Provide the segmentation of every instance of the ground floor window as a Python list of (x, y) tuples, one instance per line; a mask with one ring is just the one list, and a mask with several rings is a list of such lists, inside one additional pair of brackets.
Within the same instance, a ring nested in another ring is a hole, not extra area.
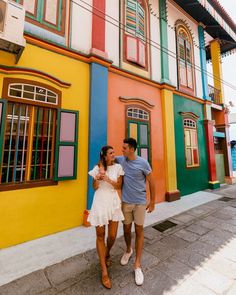
[(12, 79), (4, 78), (3, 96), (7, 99), (0, 99), (0, 185), (7, 185), (9, 187), (24, 183), (26, 184), (43, 182), (76, 179), (77, 175), (78, 126), (79, 115), (78, 111), (61, 109), (60, 106), (60, 92), (45, 85), (34, 84), (33, 81)]
[(48, 180), (53, 178), (53, 168), (55, 133), (55, 128), (56, 110), (37, 106), (32, 106), (24, 104), (8, 102), (5, 126), (5, 133), (3, 147), (3, 156), (1, 168), (1, 183), (14, 183), (35, 180)]
[(138, 155), (144, 158), (149, 161), (150, 161), (150, 131), (149, 122), (150, 116), (148, 112), (147, 111), (140, 108), (134, 107), (129, 107), (127, 110), (127, 114), (128, 136), (136, 139), (138, 144), (137, 151), (137, 155)]
[(199, 166), (199, 152), (198, 145), (197, 126), (196, 121), (191, 119), (184, 119), (184, 131), (185, 145), (185, 149), (186, 165), (188, 168), (195, 167)]

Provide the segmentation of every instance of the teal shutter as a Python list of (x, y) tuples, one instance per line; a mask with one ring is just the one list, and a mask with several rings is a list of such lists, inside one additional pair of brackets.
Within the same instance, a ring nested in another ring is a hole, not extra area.
[(78, 111), (67, 110), (63, 109), (59, 109), (57, 119), (57, 133), (56, 137), (55, 158), (55, 167), (54, 180), (58, 181), (65, 180), (72, 180), (77, 178), (77, 165), (78, 143), (78, 125), (79, 115)]
[(133, 0), (127, 0), (126, 9), (126, 30), (130, 33), (135, 35), (137, 31), (137, 1)]
[(2, 154), (4, 142), (5, 123), (6, 119), (6, 113), (7, 101), (3, 99), (0, 99), (0, 167), (2, 163)]

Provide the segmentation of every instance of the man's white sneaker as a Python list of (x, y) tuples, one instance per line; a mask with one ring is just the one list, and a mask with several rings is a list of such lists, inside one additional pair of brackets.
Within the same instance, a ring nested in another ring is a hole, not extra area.
[(123, 266), (127, 264), (128, 264), (129, 260), (133, 253), (133, 250), (132, 247), (130, 253), (126, 252), (124, 253), (120, 261), (121, 265), (123, 265)]
[(144, 276), (142, 271), (141, 268), (136, 268), (135, 270), (134, 268), (135, 276), (135, 281), (136, 285), (141, 286), (143, 284), (144, 280)]

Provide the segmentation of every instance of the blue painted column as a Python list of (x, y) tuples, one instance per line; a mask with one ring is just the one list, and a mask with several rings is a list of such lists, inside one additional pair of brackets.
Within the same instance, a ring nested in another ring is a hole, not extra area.
[(200, 48), (200, 52), (201, 70), (202, 81), (203, 93), (203, 99), (207, 100), (211, 100), (209, 96), (208, 85), (207, 69), (206, 58), (205, 45), (204, 30), (203, 26), (199, 25), (198, 27), (198, 31)]
[[(91, 63), (90, 68), (90, 107), (89, 142), (88, 165), (88, 169), (91, 170), (98, 162), (99, 158), (99, 154), (101, 147), (107, 144), (107, 107), (108, 85), (108, 68), (96, 63)], [(88, 188), (87, 205), (87, 209), (90, 211), (93, 199), (94, 191), (92, 187), (92, 177), (88, 176)]]

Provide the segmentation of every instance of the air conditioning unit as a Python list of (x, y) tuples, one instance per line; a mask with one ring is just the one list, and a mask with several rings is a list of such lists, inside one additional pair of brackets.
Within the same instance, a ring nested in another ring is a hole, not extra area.
[(7, 51), (16, 54), (16, 63), (20, 56), (23, 51), (26, 42), (23, 35), (24, 31), (25, 10), (23, 6), (13, 1), (7, 0), (0, 0), (0, 50)]

